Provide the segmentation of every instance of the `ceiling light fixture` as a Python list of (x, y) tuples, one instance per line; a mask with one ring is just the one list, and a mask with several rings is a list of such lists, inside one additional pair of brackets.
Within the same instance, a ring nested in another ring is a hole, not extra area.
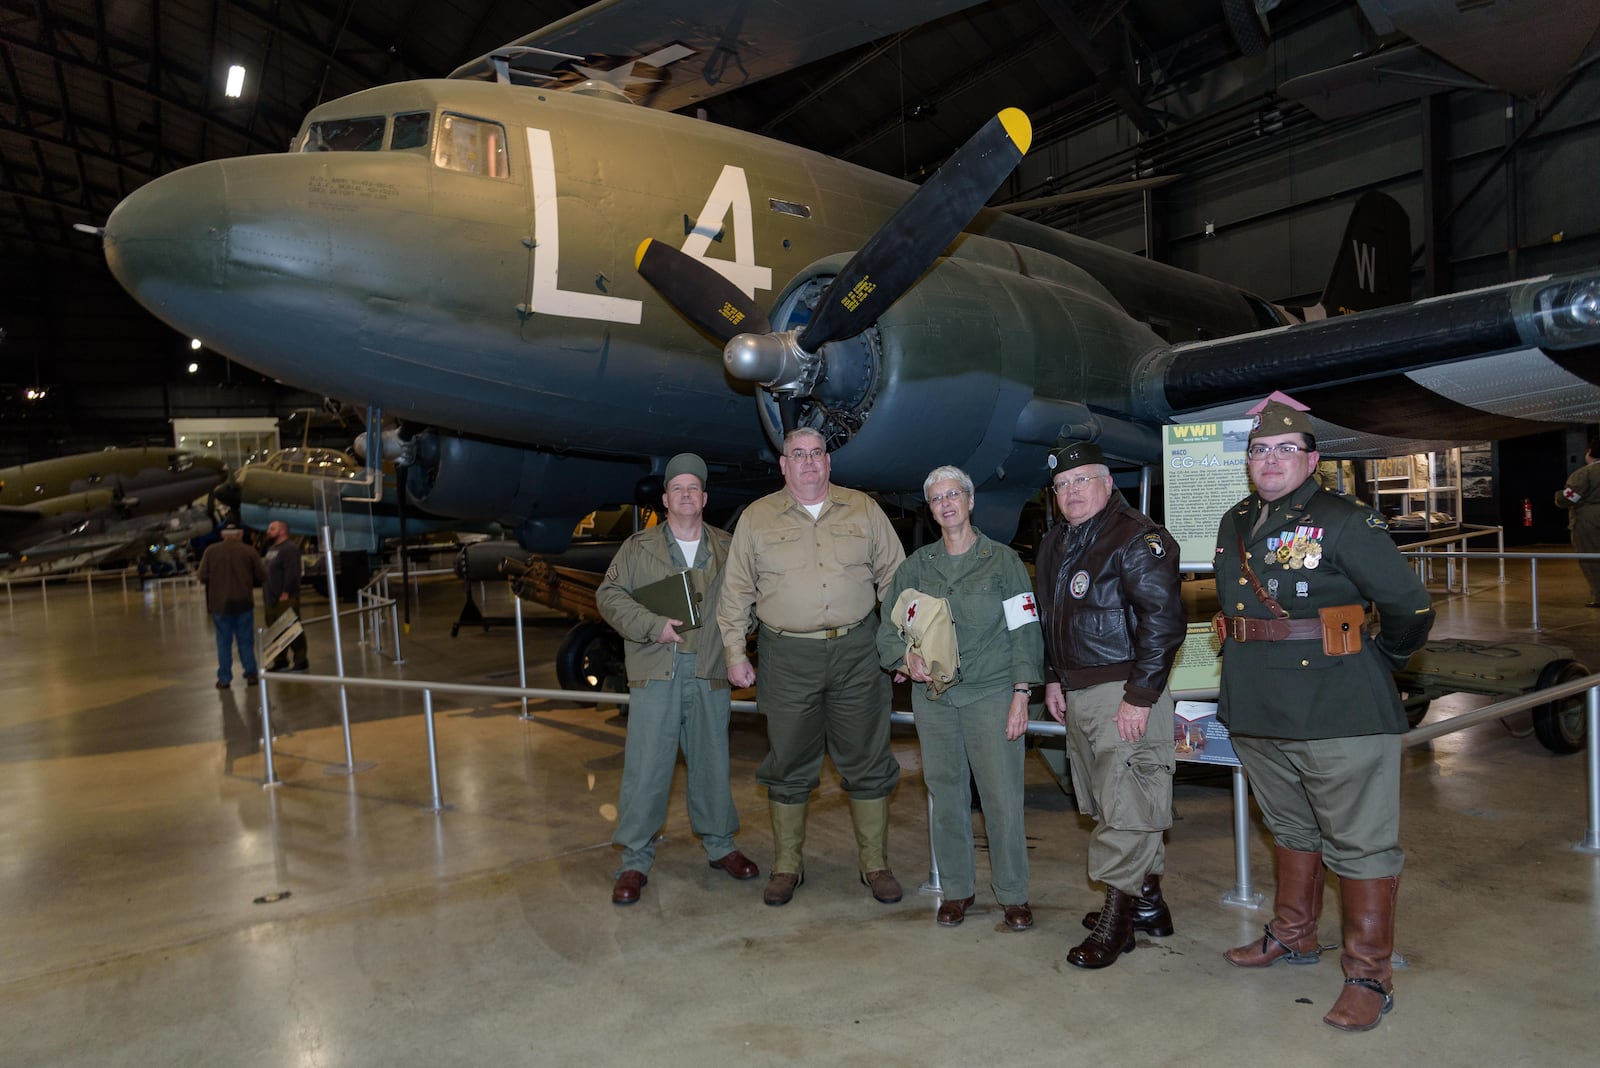
[(236, 99), (242, 96), (244, 80), (246, 71), (243, 66), (235, 64), (229, 66), (225, 90), (225, 96)]

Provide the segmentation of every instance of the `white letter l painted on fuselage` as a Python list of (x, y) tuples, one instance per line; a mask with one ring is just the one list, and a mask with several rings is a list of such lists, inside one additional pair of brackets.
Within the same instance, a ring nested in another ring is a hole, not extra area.
[(564, 291), (558, 288), (559, 248), (558, 204), (553, 149), (549, 131), (528, 127), (527, 131), (534, 203), (535, 241), (530, 302), (530, 308), (536, 314), (557, 315), (638, 325), (642, 318), (642, 301), (598, 294)]

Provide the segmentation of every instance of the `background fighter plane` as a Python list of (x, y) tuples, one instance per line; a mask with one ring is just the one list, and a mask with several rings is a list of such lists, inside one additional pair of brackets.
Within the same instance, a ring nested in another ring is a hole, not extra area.
[(207, 493), (223, 479), (220, 461), (169, 448), (128, 448), (69, 456), (0, 469), (0, 561), (36, 560), (43, 555), (83, 556), (93, 547), (108, 551), (163, 525), (168, 513), (175, 513)]
[[(597, 505), (631, 500), (636, 482), (676, 451), (695, 449), (715, 465), (714, 490), (768, 471), (784, 424), (815, 425), (830, 439), (837, 481), (914, 499), (926, 470), (944, 461), (964, 465), (979, 483), (979, 525), (1003, 537), (1042, 480), (1044, 454), (1060, 435), (1092, 438), (1125, 462), (1152, 460), (1164, 420), (1235, 413), (1274, 387), (1294, 392), (1326, 420), (1319, 435), (1334, 453), (1394, 451), (1393, 435), (1472, 439), (1524, 432), (1533, 420), (1591, 419), (1600, 401), (1587, 351), (1600, 339), (1600, 272), (1532, 281), (1303, 324), (1251, 293), (980, 207), (1028, 140), (1019, 115), (991, 123), (909, 202), (916, 186), (769, 140), (620, 101), (615, 83), (578, 82), (573, 90), (466, 79), (407, 82), (365, 91), (315, 108), (288, 153), (202, 163), (155, 180), (126, 199), (106, 224), (105, 254), (118, 279), (153, 313), (250, 368), (331, 395), (372, 404), (407, 421), (416, 496), (434, 513), (511, 520), (523, 545), (546, 552), (565, 544), (576, 519)], [(726, 367), (707, 335), (727, 345)]]

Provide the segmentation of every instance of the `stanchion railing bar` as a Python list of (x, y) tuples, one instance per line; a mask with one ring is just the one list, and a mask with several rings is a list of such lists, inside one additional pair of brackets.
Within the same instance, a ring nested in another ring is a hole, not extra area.
[(1539, 617), (1538, 580), (1537, 570), (1538, 558), (1530, 559), (1530, 590), (1531, 612), (1531, 629), (1537, 632), (1540, 628)]
[(1247, 777), (1242, 765), (1233, 765), (1232, 770), (1232, 797), (1235, 864), (1235, 887), (1221, 898), (1222, 903), (1253, 909), (1258, 908), (1263, 896), (1255, 892), (1251, 883), (1249, 859), (1249, 841), (1248, 788)]
[(389, 612), (392, 630), (394, 647), (394, 658), (392, 662), (395, 666), (403, 665), (405, 661), (402, 654), (400, 639), (399, 606), (397, 602), (385, 596), (389, 603)]
[(333, 552), (330, 527), (326, 523), (322, 527), (324, 559), (327, 575), (327, 594), (331, 610), (336, 673), (340, 680), (340, 704), (344, 746), (346, 759), (342, 769), (345, 774), (354, 774), (356, 770), (353, 757), (353, 749), (350, 724), (347, 687), (343, 684), (345, 670), (342, 652), (341, 628), (338, 621), (338, 597), (336, 577), (333, 568)]
[(432, 690), (424, 690), (424, 713), (429, 763), (432, 802), (429, 811), (438, 812), (446, 811), (448, 807), (442, 801), (438, 764)]
[(1573, 847), (1578, 851), (1591, 854), (1600, 854), (1600, 742), (1596, 742), (1600, 735), (1600, 688), (1592, 688), (1588, 691), (1586, 704), (1588, 801), (1586, 836)]
[[(259, 683), (262, 743), (265, 764), (264, 771), (263, 790), (281, 785), (281, 781), (275, 772), (272, 731), (270, 720), (270, 704), (268, 692), (270, 671), (261, 670)], [(257, 629), (255, 636), (258, 666), (265, 667), (260, 642), (262, 631)]]
[[(516, 645), (518, 662), (519, 686), (525, 689), (527, 685), (527, 665), (525, 653), (525, 645), (522, 597), (514, 592)], [(521, 718), (527, 720), (532, 718), (529, 712), (527, 697), (522, 697), (521, 702)]]
[(927, 791), (927, 813), (929, 828), (929, 877), (919, 888), (919, 894), (943, 896), (941, 877), (934, 841), (933, 827), (934, 823), (934, 802), (931, 791)]

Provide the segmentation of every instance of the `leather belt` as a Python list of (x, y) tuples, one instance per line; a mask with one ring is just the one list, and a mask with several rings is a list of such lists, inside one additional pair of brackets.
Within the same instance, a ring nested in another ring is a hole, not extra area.
[(767, 624), (763, 624), (767, 629), (780, 636), (806, 639), (827, 640), (843, 636), (862, 625), (867, 620), (863, 619), (851, 624), (845, 625), (840, 627), (800, 632), (780, 629)]
[(1322, 639), (1324, 630), (1323, 623), (1319, 618), (1307, 619), (1261, 619), (1239, 616), (1225, 616), (1221, 616), (1222, 632), (1225, 636), (1239, 642), (1254, 641), (1270, 641)]

